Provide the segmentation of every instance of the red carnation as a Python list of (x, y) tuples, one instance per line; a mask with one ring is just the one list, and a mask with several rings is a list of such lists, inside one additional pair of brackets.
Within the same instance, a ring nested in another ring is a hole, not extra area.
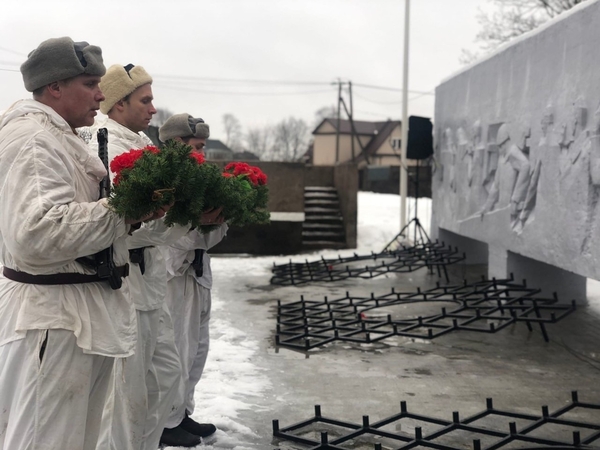
[(110, 166), (110, 170), (118, 176), (122, 170), (127, 169), (132, 169), (138, 159), (142, 157), (144, 150), (132, 149), (127, 152), (117, 156), (111, 161)]
[(225, 166), (225, 171), (223, 175), (228, 177), (233, 176), (243, 176), (247, 177), (252, 184), (256, 186), (261, 185), (265, 185), (267, 182), (267, 176), (263, 173), (261, 169), (255, 166), (250, 166), (249, 164), (240, 162), (233, 162)]
[(237, 162), (233, 162), (228, 164), (225, 166), (225, 171), (230, 171), (236, 176), (242, 175), (246, 175), (250, 170), (250, 166), (246, 163)]
[(254, 184), (262, 185), (266, 185), (267, 181), (267, 177), (261, 169), (255, 166), (251, 166), (251, 169), (253, 173), (255, 181)]
[(121, 172), (126, 169), (129, 170), (133, 168), (135, 164), (143, 155), (145, 151), (155, 154), (157, 154), (161, 151), (155, 146), (149, 145), (141, 149), (132, 149), (124, 153), (113, 158), (110, 164), (110, 169), (115, 175), (113, 182), (113, 184), (117, 185), (121, 178)]
[(205, 158), (204, 154), (196, 151), (192, 151), (190, 154), (190, 158), (191, 157), (200, 165), (204, 163), (205, 163)]

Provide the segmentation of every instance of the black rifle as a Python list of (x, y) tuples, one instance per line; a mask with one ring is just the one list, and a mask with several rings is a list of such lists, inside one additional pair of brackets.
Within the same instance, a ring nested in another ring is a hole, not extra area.
[(196, 249), (195, 251), (195, 255), (194, 259), (191, 264), (191, 266), (195, 271), (196, 276), (198, 277), (202, 277), (203, 275), (203, 259), (205, 251), (205, 250), (200, 249)]
[[(97, 273), (98, 277), (109, 282), (112, 289), (120, 289), (122, 285), (122, 279), (115, 265), (113, 255), (113, 245), (95, 254), (95, 260)], [(107, 198), (110, 194), (110, 175), (108, 161), (108, 133), (106, 128), (100, 128), (97, 133), (98, 149), (98, 155), (106, 168), (107, 174), (101, 181), (99, 187), (100, 198)]]

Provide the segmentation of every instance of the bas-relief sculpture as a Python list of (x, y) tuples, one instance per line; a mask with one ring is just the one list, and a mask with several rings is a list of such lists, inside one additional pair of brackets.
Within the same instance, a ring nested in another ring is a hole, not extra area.
[(457, 245), (472, 246), (471, 263), (487, 262), (489, 273), (498, 276), (521, 272), (523, 277), (537, 276), (540, 283), (555, 282), (555, 288), (573, 295), (585, 294), (586, 278), (600, 279), (600, 94), (599, 63), (595, 57), (600, 39), (600, 0), (582, 3), (579, 9), (531, 35), (506, 46), (500, 51), (447, 79), (436, 88), (436, 127), (440, 137), (455, 136), (456, 158), (445, 162), (454, 166), (445, 168), (444, 175), (454, 172), (453, 190), (445, 180), (434, 185), (432, 234)]
[(451, 128), (446, 128), (444, 134), (444, 145), (442, 151), (442, 157), (444, 173), (443, 178), (444, 182), (452, 192), (456, 192), (456, 185), (455, 174), (456, 170), (455, 166), (456, 162), (456, 147), (454, 138), (454, 134)]
[(594, 114), (594, 121), (592, 133), (590, 137), (591, 144), (590, 153), (590, 169), (591, 181), (594, 186), (600, 186), (600, 104)]
[(585, 131), (587, 116), (587, 110), (583, 98), (579, 97), (572, 105), (570, 109), (570, 117), (566, 122), (562, 124), (558, 143), (560, 151), (559, 158), (559, 165), (561, 180), (567, 177), (583, 152), (589, 140), (589, 132)]
[[(460, 191), (466, 194), (460, 201), (465, 203), (461, 209), (462, 220), (467, 220), (506, 208), (510, 209), (510, 226), (514, 232), (521, 233), (526, 225), (534, 220), (538, 188), (545, 158), (553, 158), (553, 148), (557, 151), (556, 159), (558, 163), (558, 182), (563, 198), (560, 206), (566, 206), (574, 202), (587, 204), (586, 213), (593, 216), (600, 193), (594, 191), (595, 186), (600, 187), (600, 105), (595, 112), (593, 130), (587, 130), (587, 110), (584, 97), (580, 96), (570, 106), (567, 118), (554, 130), (554, 110), (550, 105), (545, 109), (539, 123), (540, 138), (536, 147), (530, 149), (531, 127), (525, 126), (518, 139), (512, 139), (509, 123), (495, 123), (488, 127), (488, 141), (486, 146), (482, 134), (483, 127), (479, 119), (475, 121), (469, 133), (462, 125), (455, 130), (447, 126), (442, 133), (441, 163), (438, 169), (440, 180), (448, 189), (447, 195)], [(589, 174), (589, 184), (583, 181), (588, 177), (582, 176), (582, 171)], [(458, 161), (462, 163), (464, 170), (459, 172)]]
[[(496, 143), (499, 155), (498, 168), (495, 172), (494, 179), (486, 201), (480, 213), (485, 214), (499, 207), (504, 207), (507, 201), (510, 208), (511, 227), (515, 228), (519, 217), (523, 209), (531, 175), (529, 160), (524, 151), (525, 138), (516, 143), (511, 140), (507, 124), (502, 124), (499, 129), (496, 138)], [(508, 195), (506, 199), (501, 198), (503, 193)]]
[[(549, 154), (548, 150), (549, 146), (549, 136), (550, 128), (553, 123), (553, 116), (552, 107), (548, 105), (540, 122), (542, 134), (536, 148), (531, 151), (529, 157), (530, 160), (531, 174), (523, 208), (519, 216), (518, 222), (514, 228), (517, 233), (521, 232), (529, 219), (533, 220), (537, 197), (537, 193), (538, 185), (542, 168), (542, 162), (544, 155)], [(531, 134), (531, 130), (529, 130), (529, 137)]]

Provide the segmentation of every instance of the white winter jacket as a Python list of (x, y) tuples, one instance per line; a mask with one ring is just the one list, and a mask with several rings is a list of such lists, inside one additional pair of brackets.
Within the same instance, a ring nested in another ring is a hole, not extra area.
[[(131, 264), (131, 288), (133, 300), (137, 310), (147, 311), (157, 309), (163, 306), (166, 293), (167, 273), (164, 258), (156, 246), (167, 245), (176, 241), (189, 231), (188, 227), (175, 226), (167, 227), (161, 219), (145, 223), (128, 238), (127, 243), (129, 249), (144, 247), (151, 247), (144, 250), (145, 264), (145, 272), (142, 277), (138, 264)], [(108, 117), (98, 121), (90, 130), (92, 134), (90, 148), (97, 154), (98, 146), (96, 133), (99, 128), (107, 128), (108, 134), (108, 151), (109, 163), (115, 157), (132, 149), (140, 149), (148, 145), (153, 145), (152, 141), (142, 133), (136, 133)], [(111, 179), (115, 174), (111, 172)]]
[[(23, 100), (15, 104), (0, 117), (0, 265), (32, 274), (49, 274), (65, 272), (94, 273), (77, 262), (76, 258), (91, 255), (114, 244), (115, 264), (120, 265), (127, 263), (128, 257), (125, 239), (129, 228), (99, 197), (99, 182), (106, 172), (100, 160), (88, 148), (83, 140), (73, 132), (67, 122), (51, 108), (33, 100)], [(0, 281), (0, 345), (22, 338), (29, 329), (64, 329), (73, 331), (83, 352), (111, 356), (127, 356), (133, 353), (136, 336), (135, 312), (131, 302), (128, 278), (120, 290), (112, 290), (107, 282), (51, 286), (19, 283), (2, 277)]]
[(204, 235), (197, 230), (192, 230), (172, 245), (167, 247), (161, 247), (166, 261), (169, 280), (183, 275), (189, 270), (198, 283), (207, 289), (211, 289), (213, 280), (209, 254), (205, 253), (203, 257), (203, 274), (200, 278), (190, 266), (194, 259), (195, 255), (194, 249), (208, 250), (220, 242), (226, 236), (228, 229), (228, 224), (222, 224), (216, 229)]

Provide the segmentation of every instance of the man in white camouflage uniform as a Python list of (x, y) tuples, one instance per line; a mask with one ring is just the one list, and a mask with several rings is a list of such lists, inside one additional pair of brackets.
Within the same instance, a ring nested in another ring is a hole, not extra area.
[[(127, 243), (130, 250), (132, 297), (137, 311), (138, 329), (138, 342), (135, 355), (127, 359), (124, 365), (115, 367), (115, 378), (114, 395), (107, 405), (107, 411), (114, 410), (114, 414), (106, 413), (102, 441), (106, 448), (117, 450), (155, 450), (158, 446), (162, 431), (170, 411), (181, 404), (180, 389), (181, 377), (179, 371), (180, 362), (174, 340), (172, 323), (165, 302), (167, 273), (164, 259), (156, 246), (172, 243), (188, 232), (189, 228), (178, 226), (166, 227), (162, 221), (156, 221), (149, 225), (145, 224), (132, 234)], [(107, 119), (98, 121), (92, 129), (94, 138), (96, 129), (107, 128), (109, 160), (132, 149), (140, 149), (153, 143), (142, 131), (148, 128), (149, 123), (156, 110), (153, 105), (152, 79), (142, 66), (127, 65), (112, 65), (102, 79), (100, 85), (106, 98), (100, 105), (101, 112), (108, 115)], [(180, 433), (167, 443), (174, 446), (194, 447), (200, 443), (199, 437), (189, 433)], [(90, 146), (95, 150), (98, 144), (93, 139)]]
[[(220, 242), (226, 235), (228, 228), (218, 210), (212, 211), (214, 218), (210, 221), (218, 227), (205, 235), (198, 230), (192, 230), (171, 246), (162, 247), (167, 264), (168, 276), (167, 303), (175, 326), (175, 339), (181, 360), (181, 371), (184, 402), (180, 407), (172, 411), (163, 434), (163, 439), (170, 434), (183, 430), (205, 437), (214, 433), (217, 429), (213, 424), (196, 422), (191, 416), (195, 409), (194, 392), (203, 372), (209, 349), (209, 325), (211, 306), (212, 275), (209, 256), (207, 250)], [(206, 141), (209, 136), (209, 127), (203, 120), (184, 113), (170, 117), (159, 130), (159, 139), (164, 142), (173, 139), (186, 143), (196, 151), (203, 153)]]
[[(0, 450), (75, 449), (94, 450), (97, 445), (102, 413), (110, 383), (114, 361), (132, 355), (136, 342), (136, 319), (126, 275), (128, 256), (125, 242), (132, 220), (125, 220), (108, 208), (105, 200), (99, 200), (99, 182), (107, 174), (101, 161), (75, 132), (76, 127), (90, 126), (104, 97), (99, 87), (100, 78), (105, 72), (100, 48), (65, 37), (45, 41), (31, 53), (21, 67), (25, 88), (33, 94), (33, 100), (22, 100), (11, 106), (0, 118), (0, 265), (4, 266), (0, 284)], [(114, 290), (95, 271), (77, 260), (96, 253), (112, 245), (122, 287)]]

